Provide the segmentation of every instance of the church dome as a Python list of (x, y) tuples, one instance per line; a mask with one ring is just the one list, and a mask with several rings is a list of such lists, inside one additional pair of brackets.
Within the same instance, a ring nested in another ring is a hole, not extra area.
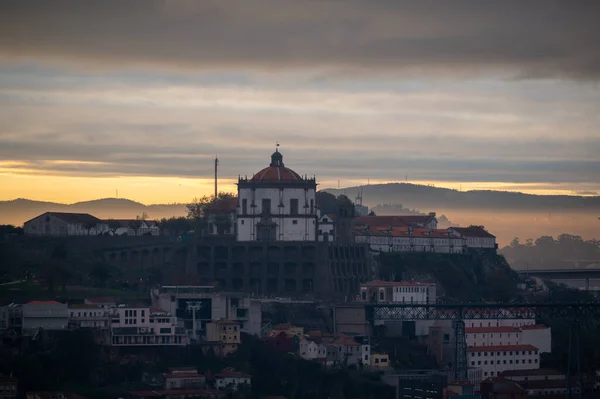
[(277, 182), (278, 181), (284, 182), (303, 181), (302, 177), (294, 171), (284, 166), (282, 154), (277, 149), (271, 156), (271, 162), (269, 166), (259, 171), (252, 177), (251, 181)]

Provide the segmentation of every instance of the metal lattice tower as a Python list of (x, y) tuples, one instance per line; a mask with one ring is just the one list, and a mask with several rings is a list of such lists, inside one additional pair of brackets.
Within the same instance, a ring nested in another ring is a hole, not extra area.
[(465, 331), (465, 324), (463, 320), (455, 320), (453, 323), (455, 335), (455, 345), (454, 362), (453, 366), (454, 370), (454, 380), (466, 380), (467, 378), (468, 365), (467, 360), (467, 347)]

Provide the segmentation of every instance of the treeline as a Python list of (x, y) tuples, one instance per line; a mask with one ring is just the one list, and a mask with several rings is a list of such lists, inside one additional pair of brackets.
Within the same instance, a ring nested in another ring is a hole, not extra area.
[(600, 241), (595, 239), (591, 240), (584, 240), (581, 236), (566, 234), (561, 234), (556, 239), (551, 236), (543, 236), (534, 240), (530, 238), (526, 239), (524, 243), (517, 237), (513, 239), (511, 243), (500, 251), (506, 258), (513, 268), (518, 269), (524, 269), (567, 268), (577, 266), (585, 266), (588, 262), (592, 263), (600, 261)]

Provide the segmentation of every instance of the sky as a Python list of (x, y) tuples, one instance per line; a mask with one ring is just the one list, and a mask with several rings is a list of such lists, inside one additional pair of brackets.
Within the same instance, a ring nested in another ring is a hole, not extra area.
[(220, 188), (233, 192), (238, 176), (250, 176), (267, 165), (278, 141), (286, 165), (302, 175), (315, 175), (321, 188), (401, 181), (464, 189), (497, 189), (542, 194), (600, 195), (600, 23), (600, 1), (409, 1), (163, 0), (52, 1), (6, 0), (0, 2), (0, 200), (23, 198), (67, 203), (119, 195), (145, 203), (182, 202), (212, 192), (213, 159), (220, 157)]

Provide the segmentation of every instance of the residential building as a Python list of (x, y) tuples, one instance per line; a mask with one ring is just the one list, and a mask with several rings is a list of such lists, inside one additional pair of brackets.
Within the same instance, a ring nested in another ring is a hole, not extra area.
[(543, 369), (540, 368), (536, 369), (514, 370), (503, 371), (500, 376), (517, 382), (532, 381), (561, 380), (565, 380), (566, 378), (565, 374), (555, 369)]
[(230, 235), (235, 236), (237, 226), (236, 219), (236, 215), (238, 203), (238, 197), (230, 198), (218, 200), (210, 204), (205, 208), (204, 213), (206, 217), (208, 225), (206, 233), (209, 235)]
[(86, 304), (74, 304), (68, 306), (69, 316), (69, 324), (70, 328), (82, 328), (105, 329), (111, 327), (110, 308), (104, 308), (96, 305)]
[(116, 307), (111, 317), (111, 346), (182, 346), (187, 345), (189, 341), (184, 329), (177, 324), (177, 318), (171, 315), (166, 311), (158, 308), (144, 307)]
[(226, 356), (237, 351), (238, 348), (241, 342), (240, 335), (240, 326), (239, 322), (226, 319), (221, 319), (207, 324), (206, 329), (206, 342), (212, 344), (216, 344), (217, 353), (221, 356)]
[(467, 348), (467, 360), (469, 366), (483, 369), (483, 378), (494, 377), (507, 370), (517, 370), (534, 369), (539, 368), (540, 354), (537, 347), (530, 345), (499, 345), (495, 346), (472, 346)]
[(325, 345), (315, 339), (302, 338), (299, 342), (299, 349), (298, 353), (301, 358), (308, 360), (326, 359), (327, 355), (327, 349)]
[(473, 383), (467, 380), (456, 380), (448, 383), (446, 394), (447, 399), (479, 399), (480, 395), (475, 393), (475, 387)]
[(201, 388), (206, 386), (206, 379), (204, 375), (198, 373), (196, 369), (189, 367), (184, 367), (182, 368), (169, 368), (168, 371), (163, 374), (164, 380), (164, 385), (165, 389), (186, 389)]
[(23, 312), (22, 305), (13, 303), (5, 306), (0, 307), (0, 329), (15, 330), (21, 330), (23, 321)]
[(496, 237), (485, 230), (483, 226), (470, 226), (468, 227), (452, 227), (448, 228), (449, 232), (464, 239), (466, 243), (466, 247), (469, 249), (497, 250), (498, 246), (496, 242)]
[(32, 301), (22, 306), (23, 321), (22, 326), (24, 332), (29, 332), (36, 331), (40, 329), (49, 330), (65, 330), (68, 328), (69, 320), (69, 313), (67, 304), (65, 304), (55, 301)]
[[(424, 227), (426, 225), (431, 226), (435, 223), (423, 223), (423, 227), (415, 223), (406, 223), (404, 217), (388, 216), (369, 216), (355, 218), (352, 232), (355, 242), (369, 244), (371, 250), (379, 252), (415, 252), (464, 253), (470, 250), (490, 250), (494, 251), (497, 249), (496, 238), (481, 226), (473, 226), (466, 228), (457, 228), (439, 229), (432, 227)], [(377, 224), (386, 222), (388, 224)]]
[(99, 219), (89, 214), (85, 213), (46, 212), (24, 223), (24, 234), (34, 236), (72, 236), (95, 235), (102, 234), (107, 231), (106, 225)]
[(318, 241), (327, 242), (336, 240), (336, 222), (337, 218), (338, 218), (336, 214), (329, 213), (324, 215), (319, 218), (318, 225), (318, 230), (317, 235)]
[(443, 399), (445, 389), (447, 385), (447, 371), (431, 370), (417, 370), (395, 371), (385, 371), (381, 376), (382, 382), (395, 388), (395, 399)]
[(540, 353), (549, 353), (551, 350), (551, 337), (550, 328), (542, 325), (525, 325), (520, 327), (504, 326), (480, 327), (469, 327), (465, 328), (467, 346), (472, 346), (533, 345), (538, 349)]
[(390, 369), (391, 367), (391, 363), (389, 357), (389, 355), (385, 353), (372, 353), (371, 356), (371, 362), (370, 366), (373, 368), (380, 369)]
[(347, 336), (343, 335), (336, 338), (331, 344), (337, 346), (337, 363), (345, 366), (356, 365), (369, 366), (371, 362), (370, 353), (370, 345), (367, 341), (360, 343), (356, 340)]
[(156, 236), (160, 236), (160, 229), (156, 221), (150, 220), (126, 219), (113, 219), (101, 221), (106, 227), (105, 231), (112, 235), (119, 236), (142, 236), (147, 235)]
[(225, 319), (239, 322), (241, 332), (257, 336), (261, 335), (262, 314), (260, 301), (249, 297), (245, 294), (235, 293), (219, 293), (211, 292), (213, 286), (163, 286), (151, 290), (152, 305), (166, 310), (183, 322), (188, 335), (193, 339), (200, 339), (205, 333), (207, 324), (214, 320)]
[(436, 303), (436, 284), (432, 283), (423, 283), (407, 281), (395, 282), (377, 280), (360, 284), (360, 300), (372, 302), (386, 302), (409, 303)]
[(258, 241), (262, 242), (279, 241), (316, 241), (317, 222), (316, 191), (316, 179), (302, 176), (284, 165), (282, 154), (277, 150), (272, 154), (269, 166), (259, 171), (250, 178), (240, 177), (238, 181), (237, 241)]
[(218, 389), (225, 389), (238, 390), (241, 385), (245, 385), (249, 388), (251, 384), (252, 377), (248, 374), (243, 372), (236, 371), (230, 368), (226, 368), (219, 373), (215, 375), (215, 387)]
[(501, 377), (490, 377), (482, 381), (480, 391), (482, 399), (525, 399), (527, 395), (526, 391), (517, 382)]
[(0, 399), (13, 399), (17, 397), (18, 389), (18, 379), (12, 376), (12, 373), (8, 376), (0, 374)]

